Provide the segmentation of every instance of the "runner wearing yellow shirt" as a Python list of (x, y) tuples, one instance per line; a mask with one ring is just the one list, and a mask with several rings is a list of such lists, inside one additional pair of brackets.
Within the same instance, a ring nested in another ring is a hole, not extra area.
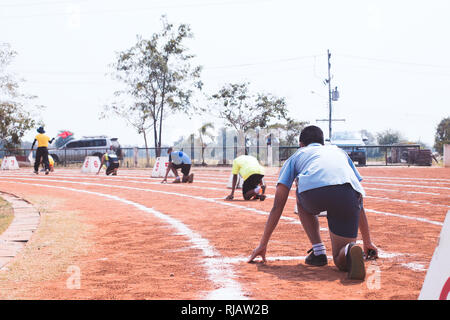
[(241, 175), (244, 181), (242, 189), (243, 193), (244, 200), (254, 200), (259, 199), (262, 201), (264, 201), (266, 197), (264, 193), (266, 188), (264, 180), (264, 169), (256, 158), (248, 155), (242, 155), (234, 159), (232, 169), (233, 178), (232, 183), (232, 189), (231, 194), (226, 197), (226, 200), (233, 200), (234, 196), (234, 192), (236, 187), (237, 181), (237, 174)]
[(46, 135), (45, 136), (45, 131), (43, 127), (39, 127), (37, 130), (38, 134), (33, 142), (31, 149), (33, 150), (34, 146), (36, 142), (38, 143), (38, 147), (36, 151), (36, 157), (34, 167), (34, 173), (38, 175), (39, 166), (41, 162), (41, 158), (44, 164), (45, 168), (45, 173), (47, 176), (50, 170), (48, 155), (48, 145), (52, 143), (54, 139), (55, 138), (51, 139)]
[[(52, 156), (50, 155), (48, 155), (49, 165), (50, 172), (54, 172), (54, 160)], [(41, 168), (41, 171), (45, 171), (45, 165), (43, 161), (41, 159), (41, 164), (43, 168), (42, 170)]]

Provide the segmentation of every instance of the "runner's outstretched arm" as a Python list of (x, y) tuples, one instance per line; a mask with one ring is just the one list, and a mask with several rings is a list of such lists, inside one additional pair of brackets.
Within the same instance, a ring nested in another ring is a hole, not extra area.
[(289, 193), (289, 188), (285, 185), (280, 182), (277, 186), (275, 196), (274, 203), (265, 226), (264, 232), (259, 245), (253, 252), (249, 258), (248, 262), (252, 262), (257, 256), (261, 256), (264, 262), (267, 262), (265, 257), (268, 243), (273, 232), (277, 225), (282, 213), (288, 197)]
[(360, 214), (359, 223), (359, 227), (363, 241), (364, 253), (365, 251), (366, 256), (368, 256), (368, 251), (370, 250), (374, 250), (376, 254), (372, 257), (377, 259), (378, 255), (378, 252), (377, 247), (373, 244), (371, 240), (369, 227), (367, 218), (365, 212), (364, 208), (362, 208)]
[(236, 187), (237, 181), (237, 175), (233, 175), (232, 184), (232, 189), (230, 195), (229, 194), (226, 198), (226, 200), (233, 200), (234, 196), (234, 192)]

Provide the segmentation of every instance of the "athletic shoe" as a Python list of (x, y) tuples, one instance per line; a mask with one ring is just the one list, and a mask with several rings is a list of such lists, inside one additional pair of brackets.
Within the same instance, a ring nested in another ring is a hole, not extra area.
[(34, 172), (37, 176), (39, 173), (38, 171), (34, 171)]
[(181, 180), (180, 179), (176, 179), (171, 183), (181, 183)]
[(258, 195), (258, 197), (260, 201), (264, 201), (266, 198), (266, 196), (261, 194), (262, 195)]
[(192, 172), (188, 177), (188, 183), (193, 183), (194, 178), (194, 174)]
[(314, 254), (313, 249), (312, 247), (311, 249), (306, 252), (309, 253), (310, 253), (307, 258), (306, 256), (305, 262), (306, 264), (316, 266), (322, 266), (327, 265), (328, 261), (326, 254), (317, 255), (317, 256)]
[(354, 243), (350, 243), (348, 249), (346, 257), (347, 266), (348, 274), (348, 278), (354, 280), (365, 280), (365, 268), (362, 248), (358, 246)]
[(47, 168), (45, 171), (45, 175), (48, 175), (49, 174), (49, 170)]

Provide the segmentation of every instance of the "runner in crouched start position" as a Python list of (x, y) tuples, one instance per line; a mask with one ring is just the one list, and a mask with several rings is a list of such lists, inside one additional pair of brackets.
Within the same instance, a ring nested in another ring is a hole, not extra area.
[(243, 197), (246, 200), (258, 200), (264, 201), (266, 197), (265, 192), (266, 186), (263, 178), (265, 173), (263, 168), (255, 157), (247, 155), (242, 155), (233, 160), (232, 172), (233, 176), (232, 185), (232, 190), (230, 194), (226, 198), (226, 200), (234, 200), (234, 193), (237, 183), (238, 178), (238, 174), (243, 178), (244, 182), (242, 187)]
[[(48, 155), (49, 166), (49, 170), (50, 172), (54, 172), (54, 165), (55, 163), (53, 157), (50, 155)], [(42, 168), (41, 171), (45, 171), (45, 165), (43, 161), (44, 160), (41, 160), (41, 164)]]
[[(191, 160), (187, 154), (182, 151), (174, 151), (171, 146), (167, 151), (169, 155), (169, 163), (163, 180), (161, 183), (167, 182), (167, 177), (170, 171), (174, 173), (176, 178), (172, 183), (192, 183), (194, 178), (194, 174), (190, 173), (191, 165)], [(178, 169), (181, 169), (183, 176), (181, 180), (178, 174)]]
[[(360, 183), (362, 179), (352, 161), (344, 151), (336, 146), (330, 145), (325, 146), (322, 129), (315, 126), (308, 126), (301, 131), (300, 138), (300, 149), (286, 161), (280, 172), (273, 206), (268, 218), (259, 246), (252, 253), (248, 262), (252, 262), (257, 256), (261, 256), (264, 262), (268, 243), (271, 236), (281, 216), (293, 182), (298, 178), (298, 184), (296, 194), (298, 211), (301, 223), (312, 245), (305, 260), (306, 265), (321, 266), (328, 264), (326, 250), (321, 238), (319, 221), (317, 215), (323, 211), (327, 211), (327, 218), (332, 248), (333, 260), (338, 269), (347, 272), (348, 279), (365, 280), (364, 252), (367, 258), (378, 258), (377, 248), (371, 241), (368, 222), (363, 206), (364, 191)], [(359, 226), (363, 241), (363, 249), (356, 244), (356, 240)]]
[(108, 153), (106, 153), (102, 156), (101, 161), (101, 163), (98, 171), (97, 174), (98, 175), (104, 164), (105, 166), (106, 164), (106, 175), (112, 175), (116, 177), (119, 166), (119, 160), (116, 154), (112, 152)]

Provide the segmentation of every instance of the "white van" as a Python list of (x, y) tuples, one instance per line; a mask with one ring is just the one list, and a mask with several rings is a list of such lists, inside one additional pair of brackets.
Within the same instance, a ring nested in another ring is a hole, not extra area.
[(59, 163), (66, 162), (82, 162), (86, 156), (98, 156), (100, 159), (104, 153), (111, 150), (115, 152), (119, 159), (122, 159), (122, 151), (117, 138), (110, 138), (106, 136), (93, 136), (89, 137), (85, 137), (68, 141), (66, 144), (57, 149), (49, 150), (49, 154), (54, 158), (55, 162)]

